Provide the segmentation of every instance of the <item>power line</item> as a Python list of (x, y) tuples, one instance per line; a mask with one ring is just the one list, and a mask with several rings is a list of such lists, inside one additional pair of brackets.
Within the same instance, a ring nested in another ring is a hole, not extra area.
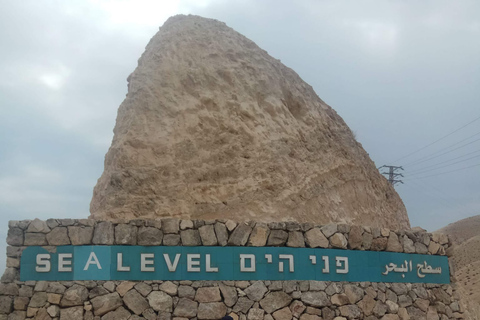
[(480, 163), (470, 166), (457, 169), (432, 175), (425, 176), (421, 177), (407, 178), (407, 180), (417, 179), (421, 179), (438, 176), (441, 175), (446, 174), (463, 170), (475, 167), (480, 166)]
[[(413, 187), (421, 193), (441, 202), (445, 205), (449, 207), (454, 210), (458, 210), (457, 209), (454, 204), (450, 203), (445, 197), (436, 196), (433, 192), (426, 192), (426, 190), (431, 191), (431, 189), (427, 187), (423, 186), (422, 186), (416, 181), (410, 181), (410, 182), (404, 185), (411, 187)], [(415, 186), (409, 183), (414, 183), (417, 186)]]
[(475, 140), (460, 146), (449, 151), (446, 151), (438, 155), (429, 157), (425, 159), (426, 158), (422, 158), (423, 160), (412, 163), (405, 165), (405, 166), (409, 165), (422, 163), (439, 157), (446, 154), (450, 153), (454, 151), (462, 148), (478, 141), (480, 141), (480, 138)]
[[(454, 160), (462, 158), (466, 156), (480, 152), (480, 148), (479, 150), (474, 151), (463, 155), (458, 157), (453, 158), (439, 163), (432, 165), (434, 166), (441, 165), (439, 164), (447, 163)], [(416, 171), (425, 169), (428, 167), (424, 167), (424, 168), (414, 170), (415, 173)]]
[[(435, 152), (425, 156), (419, 159), (406, 164), (406, 166), (409, 165), (415, 165), (422, 162), (421, 160), (428, 158), (439, 153), (452, 147), (458, 146), (458, 144), (467, 140), (475, 136), (480, 135), (480, 132), (478, 132), (466, 138), (456, 142), (452, 144), (447, 147), (441, 149)], [(474, 142), (479, 141), (478, 139), (467, 144), (465, 144), (465, 146)]]
[(408, 176), (406, 177), (415, 176), (422, 173), (436, 170), (454, 165), (460, 163), (476, 158), (480, 158), (480, 154), (479, 156), (476, 156), (472, 157), (462, 160), (443, 166), (437, 168), (433, 168), (425, 170), (421, 170), (421, 169), (414, 171), (413, 170), (413, 174), (409, 174), (405, 176)]
[(480, 119), (480, 116), (478, 117), (464, 125), (459, 128), (440, 138), (408, 154), (396, 160), (395, 160), (391, 162), (396, 162), (398, 161), (406, 158), (421, 151), (430, 146), (442, 140), (455, 133)]
[[(460, 210), (459, 208), (465, 212), (470, 215), (475, 214), (471, 207), (465, 205), (463, 201), (459, 202), (456, 204), (447, 200), (452, 198), (451, 195), (444, 192), (437, 188), (433, 185), (428, 183), (424, 180), (411, 180), (405, 185), (412, 187), (411, 183), (413, 183), (419, 187), (421, 192), (444, 203), (444, 204), (452, 209), (457, 212)], [(425, 192), (424, 189), (432, 192), (430, 194)], [(433, 191), (436, 191), (437, 195), (434, 194)]]

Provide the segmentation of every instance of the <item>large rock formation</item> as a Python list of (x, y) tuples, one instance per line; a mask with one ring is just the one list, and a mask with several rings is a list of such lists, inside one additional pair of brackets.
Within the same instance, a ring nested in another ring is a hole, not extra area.
[(147, 46), (135, 71), (129, 76), (128, 94), (119, 109), (112, 145), (105, 158), (105, 170), (95, 187), (91, 207), (91, 217), (99, 219), (171, 216), (207, 219), (216, 218), (263, 221), (288, 220), (323, 223), (337, 221), (395, 228), (409, 228), (409, 222), (404, 205), (395, 191), (379, 173), (370, 159), (340, 116), (317, 96), (313, 89), (296, 74), (251, 41), (220, 22), (195, 16), (175, 16), (168, 20)]

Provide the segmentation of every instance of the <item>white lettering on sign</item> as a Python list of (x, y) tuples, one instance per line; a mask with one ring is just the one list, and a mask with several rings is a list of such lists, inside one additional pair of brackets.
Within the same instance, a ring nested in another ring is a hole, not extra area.
[[(328, 256), (322, 256), (321, 258), (324, 264), (324, 266), (322, 270), (322, 273), (326, 274), (330, 273), (329, 258)], [(312, 265), (316, 265), (317, 263), (317, 257), (314, 255), (310, 255), (309, 258), (311, 262)], [(344, 258), (348, 260), (349, 259), (345, 257), (339, 257), (341, 261), (343, 261), (342, 259)], [(344, 270), (340, 270), (340, 272), (337, 271), (337, 273), (346, 273), (342, 271)], [(348, 261), (347, 262), (347, 274), (348, 272)], [(338, 266), (338, 261), (337, 264)]]
[[(254, 272), (256, 271), (256, 267), (255, 256), (254, 254), (240, 254), (240, 272)], [(247, 259), (250, 260), (250, 267), (246, 267), (246, 263), (245, 263)]]
[(218, 272), (218, 267), (212, 267), (211, 264), (211, 256), (210, 254), (206, 254), (206, 272)]
[(71, 260), (65, 260), (73, 258), (71, 253), (59, 253), (58, 256), (58, 272), (71, 272), (72, 270), (72, 266), (71, 268), (72, 262)]
[(447, 257), (440, 257), (400, 253), (356, 252), (348, 250), (331, 250), (327, 248), (302, 248), (244, 247), (240, 248), (224, 247), (139, 246), (59, 246), (54, 254), (39, 246), (25, 248), (20, 265), (20, 279), (24, 281), (128, 280), (176, 280), (180, 279), (201, 280), (258, 280), (262, 279), (279, 280), (295, 279), (300, 281), (315, 279), (323, 281), (360, 281), (449, 283), (449, 271)]
[[(342, 274), (346, 274), (349, 272), (348, 257), (336, 257), (336, 264), (337, 270), (336, 268), (336, 273)], [(338, 268), (343, 268), (341, 269)]]
[(180, 258), (181, 254), (176, 254), (173, 264), (172, 263), (168, 254), (164, 253), (163, 256), (168, 268), (169, 272), (175, 272)]
[(142, 253), (141, 256), (141, 271), (144, 272), (154, 272), (155, 270), (154, 266), (153, 268), (154, 260), (154, 254), (152, 253)]
[(200, 261), (194, 260), (192, 259), (200, 259), (201, 255), (199, 254), (187, 254), (187, 272), (200, 272)]
[(130, 270), (130, 266), (123, 266), (123, 253), (117, 253), (117, 271), (122, 272), (129, 272)]
[[(279, 259), (285, 259), (289, 260), (289, 272), (294, 272), (294, 259), (293, 255), (289, 254), (280, 254), (279, 257)], [(284, 270), (283, 262), (279, 262), (279, 272), (283, 272)]]
[(38, 272), (50, 272), (51, 270), (50, 254), (38, 254), (36, 257), (36, 264), (35, 271)]
[(86, 264), (83, 270), (86, 271), (88, 270), (90, 265), (92, 264), (96, 265), (99, 270), (103, 269), (102, 268), (95, 253), (93, 252), (91, 252)]
[(330, 272), (329, 267), (329, 257), (327, 256), (322, 256), (322, 260), (324, 261), (324, 268), (322, 269), (322, 273), (328, 273)]
[(267, 261), (267, 263), (272, 263), (272, 255), (270, 254), (265, 254), (265, 258)]
[[(382, 275), (387, 275), (391, 272), (401, 273), (402, 278), (405, 278), (405, 273), (412, 272), (413, 269), (412, 264), (412, 260), (408, 261), (406, 260), (399, 266), (393, 262), (385, 265), (385, 272), (382, 272)], [(441, 274), (442, 267), (432, 268), (425, 260), (423, 264), (417, 264), (417, 274), (418, 278), (424, 278), (426, 274)]]

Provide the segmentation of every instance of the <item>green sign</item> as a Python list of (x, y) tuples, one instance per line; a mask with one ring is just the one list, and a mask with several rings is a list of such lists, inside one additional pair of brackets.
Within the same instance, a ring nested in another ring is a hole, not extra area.
[(41, 247), (28, 247), (22, 253), (20, 275), (22, 281), (35, 280), (59, 281), (66, 280), (308, 280), (357, 282), (361, 281), (382, 282), (435, 283), (450, 283), (448, 257), (442, 256), (370, 251), (279, 247), (196, 247), (178, 246), (174, 247), (162, 246), (58, 246), (56, 253), (50, 253)]

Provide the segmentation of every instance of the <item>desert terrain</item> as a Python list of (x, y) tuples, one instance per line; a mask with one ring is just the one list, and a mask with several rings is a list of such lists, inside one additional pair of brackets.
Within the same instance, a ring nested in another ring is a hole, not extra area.
[(449, 252), (455, 272), (455, 276), (459, 292), (468, 316), (473, 320), (480, 319), (480, 215), (457, 221), (437, 231), (448, 234), (454, 245), (452, 247)]

